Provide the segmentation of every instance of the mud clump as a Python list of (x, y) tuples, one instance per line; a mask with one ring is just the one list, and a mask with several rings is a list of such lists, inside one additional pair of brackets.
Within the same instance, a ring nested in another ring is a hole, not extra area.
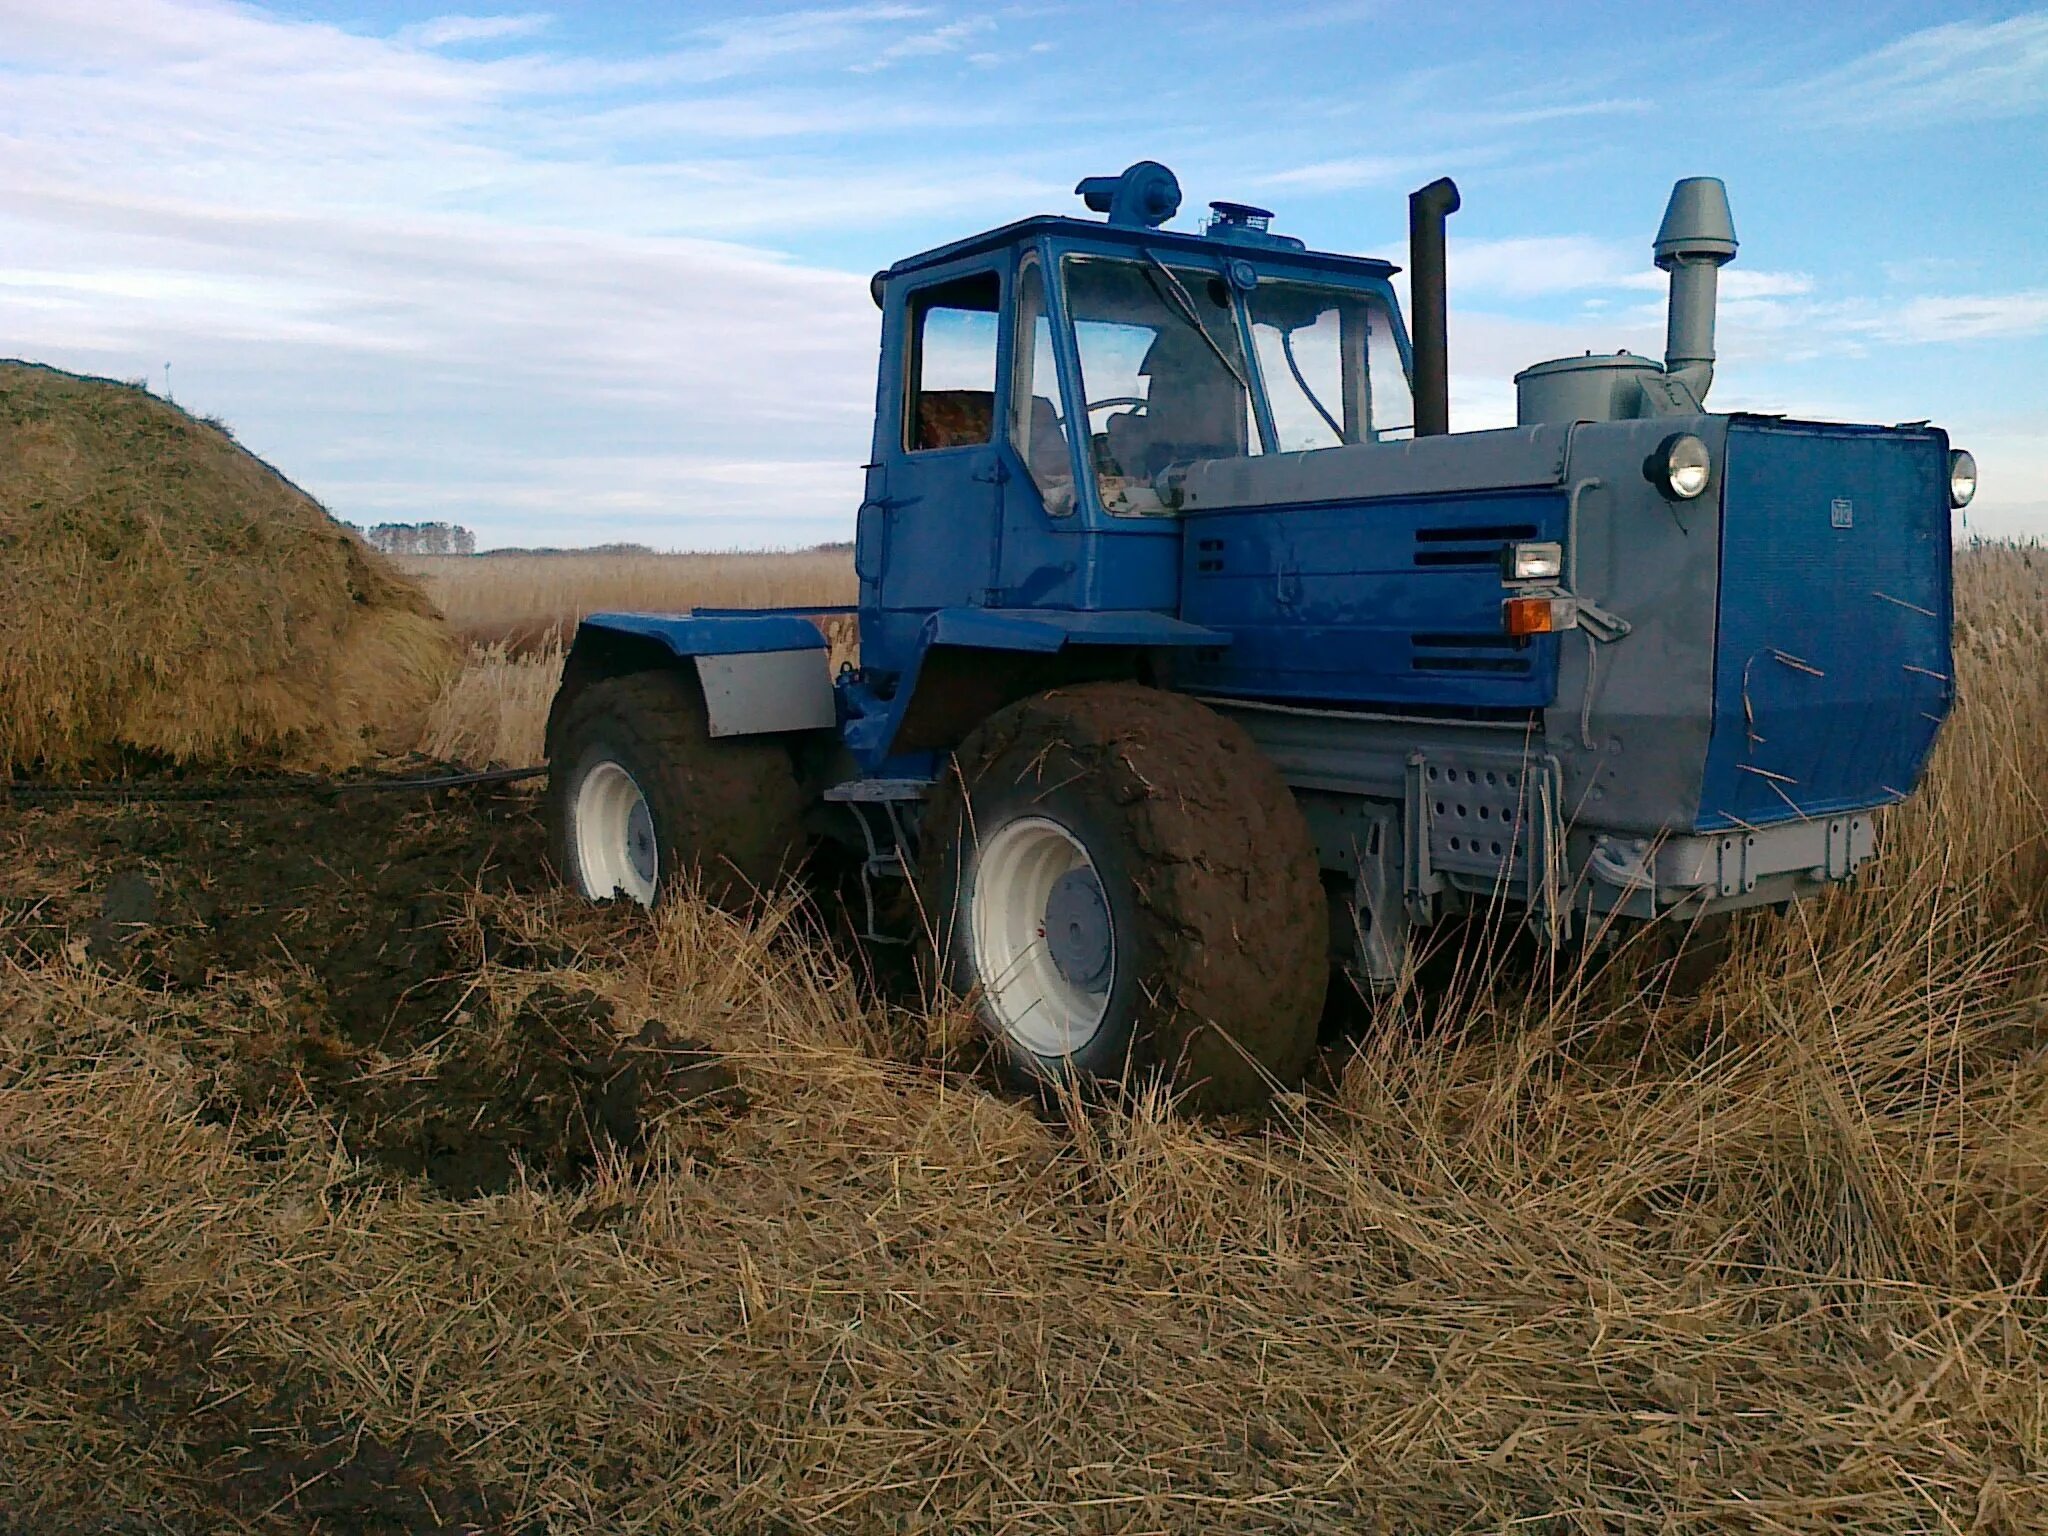
[(621, 1041), (613, 1029), (611, 1006), (593, 994), (544, 985), (503, 1017), (457, 1027), (430, 1073), (415, 1077), (377, 1071), (316, 1041), (307, 1042), (293, 1063), (297, 1082), (310, 1084), (342, 1122), (344, 1139), (358, 1157), (421, 1180), (455, 1200), (502, 1193), (525, 1178), (556, 1188), (587, 1184), (606, 1156), (627, 1157), (641, 1150), (653, 1119), (672, 1109), (741, 1111), (746, 1101), (729, 1066), (707, 1050), (674, 1039), (654, 1020), (632, 1041)]
[[(466, 958), (448, 943), (467, 896), (545, 889), (541, 832), (530, 796), (464, 791), (186, 802), (138, 800), (130, 803), (0, 807), (0, 933), (16, 954), (47, 959), (73, 940), (85, 938), (92, 957), (144, 986), (191, 991), (231, 974), (275, 976), (294, 991), (318, 990), (322, 1008), (367, 988), (347, 1023), (358, 1034), (415, 1028), (433, 999), (410, 996)], [(398, 1019), (379, 1013), (379, 979)]]
[[(565, 1188), (585, 1184), (606, 1159), (640, 1153), (654, 1121), (673, 1111), (730, 1113), (745, 1107), (729, 1066), (651, 1021), (628, 1040), (599, 996), (528, 973), (567, 970), (578, 958), (568, 941), (519, 933), (498, 916), (492, 897), (548, 889), (541, 834), (530, 796), (466, 792), (432, 798), (390, 794), (209, 803), (143, 803), (0, 811), (0, 950), (33, 964), (67, 953), (173, 997), (226, 987), (267, 1002), (186, 1049), (210, 1074), (201, 1117), (231, 1129), (251, 1156), (279, 1157), (289, 1144), (289, 1117), (309, 1109), (325, 1117), (358, 1160), (458, 1199), (501, 1193), (524, 1181)], [(616, 932), (623, 914), (610, 911), (591, 920)]]
[[(646, 920), (637, 910), (568, 908), (543, 922), (521, 897), (551, 890), (533, 798), (514, 791), (311, 798), (0, 807), (0, 1022), (18, 1028), (26, 1060), (72, 1025), (8, 1008), (9, 967), (75, 969), (84, 993), (114, 980), (125, 1012), (184, 1057), (196, 1117), (224, 1129), (236, 1153), (259, 1162), (344, 1145), (357, 1168), (328, 1182), (328, 1193), (376, 1201), (398, 1190), (462, 1201), (522, 1187), (578, 1188), (606, 1166), (646, 1156), (657, 1125), (686, 1115), (685, 1146), (716, 1136), (746, 1102), (727, 1063), (655, 1022), (622, 1029), (610, 1002), (577, 983), (584, 956), (634, 942)], [(356, 1399), (346, 1375), (177, 1299), (161, 1274), (130, 1273), (68, 1241), (76, 1216), (37, 1170), (0, 1160), (17, 1196), (0, 1214), (0, 1380), (20, 1424), (64, 1427), (63, 1477), (32, 1487), (9, 1478), (12, 1448), (0, 1443), (0, 1534), (119, 1530), (317, 1531), (342, 1536), (512, 1532), (517, 1498), (484, 1480), (465, 1458), (466, 1430), (407, 1426)], [(0, 1063), (0, 1088), (21, 1068)]]

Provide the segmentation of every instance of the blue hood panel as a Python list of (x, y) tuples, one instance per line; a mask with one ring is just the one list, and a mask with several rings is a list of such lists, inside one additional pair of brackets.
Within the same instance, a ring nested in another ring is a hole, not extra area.
[(1719, 621), (1715, 658), (1714, 713), (1697, 829), (1708, 832), (1881, 805), (1915, 788), (1952, 700), (1950, 514), (1947, 493), (1947, 439), (1940, 431), (1826, 425), (1737, 417), (1730, 424), (1723, 475)]
[(1503, 630), (1502, 551), (1514, 542), (1564, 539), (1567, 500), (1561, 490), (1535, 489), (1203, 512), (1185, 517), (1181, 618), (1231, 635), (1227, 649), (1190, 651), (1176, 669), (1177, 682), (1191, 691), (1262, 698), (1456, 710), (1535, 710), (1551, 702), (1557, 691), (1558, 645), (1555, 634), (1516, 640)]

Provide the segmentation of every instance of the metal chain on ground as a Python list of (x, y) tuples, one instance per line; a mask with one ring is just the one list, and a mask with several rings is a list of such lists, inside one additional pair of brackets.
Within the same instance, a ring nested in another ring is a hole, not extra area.
[(508, 784), (546, 776), (546, 764), (526, 767), (472, 771), (423, 778), (372, 780), (344, 780), (302, 777), (179, 782), (127, 781), (64, 785), (0, 780), (0, 801), (116, 801), (185, 802), (242, 799), (288, 798), (293, 796), (336, 797), (352, 794), (419, 792), (475, 786)]

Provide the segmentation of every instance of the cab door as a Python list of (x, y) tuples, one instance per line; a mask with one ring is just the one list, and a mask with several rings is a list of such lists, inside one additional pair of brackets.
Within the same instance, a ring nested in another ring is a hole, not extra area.
[(858, 557), (882, 615), (896, 624), (936, 608), (982, 604), (988, 589), (1007, 478), (997, 386), (1002, 351), (1003, 275), (998, 265), (951, 270), (890, 297), (894, 356), (901, 360), (893, 390), (885, 386)]

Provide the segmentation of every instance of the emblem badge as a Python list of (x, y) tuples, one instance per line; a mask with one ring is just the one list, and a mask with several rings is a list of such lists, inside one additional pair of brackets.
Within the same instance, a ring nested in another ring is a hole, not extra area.
[(1831, 526), (1837, 529), (1848, 529), (1854, 527), (1854, 505), (1852, 500), (1847, 498), (1834, 498), (1831, 503)]

